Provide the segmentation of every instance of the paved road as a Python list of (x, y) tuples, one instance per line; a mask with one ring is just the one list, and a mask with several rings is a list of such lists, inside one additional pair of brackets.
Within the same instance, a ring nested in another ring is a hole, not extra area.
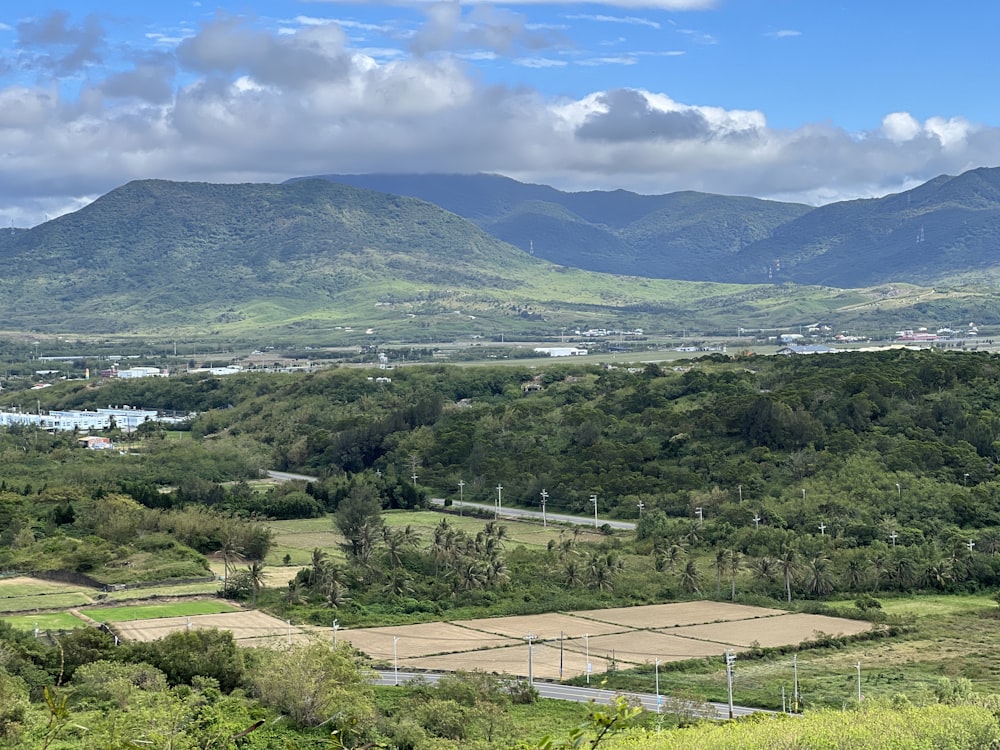
[[(545, 519), (554, 523), (594, 527), (594, 518), (576, 516), (546, 512)], [(512, 507), (503, 507), (500, 516), (504, 518), (524, 518), (542, 521), (542, 515), (541, 511), (536, 511)], [(478, 513), (492, 515), (495, 511), (495, 505), (469, 502), (460, 503), (456, 502), (451, 509), (456, 510), (460, 507), (475, 509)], [(636, 526), (635, 522), (612, 520), (599, 518), (597, 524), (598, 528), (606, 524), (613, 529), (624, 530), (634, 530)], [(435, 506), (443, 506), (445, 502), (443, 498), (430, 498), (430, 503)]]
[[(536, 680), (534, 686), (541, 697), (552, 699), (585, 703), (592, 700), (599, 704), (607, 705), (618, 695), (624, 695), (638, 700), (645, 709), (652, 712), (657, 712), (657, 696), (653, 694), (628, 692), (622, 693), (609, 690), (554, 683)], [(711, 703), (688, 705), (679, 705), (666, 696), (660, 696), (660, 705), (663, 712), (682, 710), (703, 718), (718, 720), (727, 718), (729, 714), (728, 704), (722, 703)], [(399, 671), (398, 675), (392, 670), (378, 670), (376, 684), (383, 685), (403, 684), (419, 676), (429, 682), (435, 682), (442, 677), (442, 673), (418, 673)], [(733, 717), (745, 716), (754, 713), (774, 713), (763, 709), (733, 705)]]
[[(595, 527), (594, 518), (551, 513), (545, 512), (545, 520), (554, 523)], [(543, 520), (543, 515), (540, 511), (536, 511), (511, 507), (504, 507), (499, 516), (503, 518), (517, 518)], [(280, 481), (299, 481), (312, 482), (317, 481), (317, 477), (292, 473), (268, 470), (267, 474), (270, 478)], [(453, 504), (453, 510), (461, 507), (472, 509), (481, 514), (492, 515), (495, 511), (495, 505), (470, 502)], [(636, 526), (635, 522), (613, 520), (598, 518), (597, 523), (598, 527), (605, 525), (617, 530), (635, 530)], [(432, 506), (443, 507), (445, 503), (444, 498), (429, 498)]]
[(267, 470), (266, 473), (269, 478), (284, 482), (287, 481), (297, 481), (314, 482), (319, 479), (316, 477), (292, 473)]

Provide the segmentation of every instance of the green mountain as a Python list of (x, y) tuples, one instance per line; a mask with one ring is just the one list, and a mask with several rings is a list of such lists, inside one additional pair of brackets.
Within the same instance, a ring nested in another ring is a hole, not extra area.
[[(254, 339), (273, 334), (285, 339), (351, 343), (378, 341), (439, 341), (454, 337), (539, 337), (574, 328), (721, 331), (803, 325), (819, 320), (850, 328), (876, 313), (884, 326), (911, 325), (916, 312), (923, 323), (1000, 319), (999, 303), (989, 294), (937, 293), (911, 286), (848, 290), (779, 284), (736, 285), (596, 273), (555, 263), (495, 238), (471, 222), (426, 201), (319, 180), (302, 180), (280, 185), (180, 183), (153, 180), (128, 183), (84, 208), (29, 230), (0, 232), (0, 330), (83, 333), (139, 333), (153, 337), (202, 336)], [(567, 207), (552, 199), (514, 204), (499, 189), (482, 212), (514, 224), (521, 213), (530, 216), (544, 245), (546, 228), (557, 238), (574, 229), (573, 261), (582, 265), (603, 260), (608, 270), (641, 267), (655, 237), (670, 235), (689, 250), (674, 260), (673, 267), (693, 269), (704, 262), (703, 237), (728, 238), (729, 246), (712, 257), (730, 256), (766, 212), (749, 198), (720, 201), (695, 193), (676, 194), (654, 211), (655, 199), (625, 193), (576, 195)], [(603, 237), (617, 237), (611, 224), (616, 213), (637, 239), (645, 233), (648, 245), (619, 239), (609, 263)], [(729, 212), (745, 200), (754, 220)], [(720, 275), (728, 263), (713, 261)], [(552, 191), (535, 185), (540, 196)]]
[(901, 281), (919, 284), (960, 283), (989, 280), (1000, 276), (1000, 261), (995, 250), (1000, 246), (1000, 168), (978, 168), (955, 177), (941, 176), (907, 192), (874, 199), (843, 202), (820, 207), (776, 229), (771, 236), (749, 246), (720, 280), (763, 281), (769, 267), (774, 280), (847, 287)]
[(555, 263), (594, 271), (647, 277), (754, 284), (784, 282), (853, 288), (900, 282), (930, 285), (971, 285), (994, 289), (1000, 282), (1000, 267), (994, 250), (1000, 243), (1000, 168), (980, 168), (955, 177), (941, 176), (909, 191), (878, 199), (841, 202), (815, 208), (802, 205), (690, 192), (651, 196), (624, 191), (567, 193), (545, 186), (525, 184), (495, 175), (326, 175), (322, 179), (425, 199), (469, 219), (493, 235)]
[(469, 219), (494, 236), (554, 263), (593, 271), (646, 277), (707, 281), (722, 280), (721, 272), (747, 245), (770, 236), (776, 228), (813, 210), (805, 205), (685, 191), (662, 195), (642, 195), (622, 190), (566, 193), (547, 186), (522, 183), (499, 175), (435, 175), (365, 174), (361, 175), (320, 175), (320, 179), (426, 200)]

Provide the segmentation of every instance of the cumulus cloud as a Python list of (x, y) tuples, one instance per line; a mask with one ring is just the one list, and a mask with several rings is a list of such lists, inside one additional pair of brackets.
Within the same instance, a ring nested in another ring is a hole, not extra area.
[(19, 47), (32, 54), (32, 65), (41, 68), (46, 68), (61, 76), (76, 73), (88, 65), (101, 62), (101, 51), (105, 41), (105, 33), (96, 16), (88, 15), (80, 26), (69, 23), (69, 14), (64, 11), (55, 11), (42, 18), (23, 21), (17, 25)]
[[(465, 13), (448, 4), (432, 6), (422, 55), (383, 59), (352, 47), (338, 23), (301, 23), (280, 31), (267, 31), (245, 19), (218, 16), (196, 29), (169, 54), (134, 55), (129, 66), (87, 80), (76, 93), (68, 93), (54, 74), (49, 81), (0, 85), (0, 224), (30, 225), (72, 209), (129, 180), (150, 177), (221, 182), (272, 181), (325, 172), (494, 172), (570, 190), (623, 188), (651, 194), (688, 189), (817, 203), (896, 191), (940, 174), (996, 163), (1000, 147), (1000, 130), (948, 115), (919, 120), (905, 112), (889, 113), (867, 133), (848, 132), (827, 122), (780, 130), (769, 125), (764, 112), (674, 100), (666, 90), (612, 89), (571, 97), (548, 97), (528, 88), (487, 85), (469, 60), (498, 58), (500, 48), (519, 50), (504, 60), (523, 66), (557, 66), (564, 61), (523, 52), (526, 28), (519, 17), (484, 8)], [(33, 25), (24, 40), (35, 52), (49, 50), (48, 43), (95, 50), (102, 35), (51, 17), (48, 24)], [(452, 55), (441, 51), (468, 44), (477, 47)], [(636, 53), (617, 58), (621, 64), (638, 58)]]

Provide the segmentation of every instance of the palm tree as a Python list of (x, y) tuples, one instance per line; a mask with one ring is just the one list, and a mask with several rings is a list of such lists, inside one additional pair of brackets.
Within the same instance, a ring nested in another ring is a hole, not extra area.
[(854, 557), (848, 561), (847, 565), (844, 571), (843, 582), (846, 588), (851, 591), (857, 591), (862, 588), (866, 576), (864, 568), (864, 563), (861, 559)]
[(572, 588), (579, 587), (583, 582), (583, 578), (579, 563), (576, 560), (570, 559), (563, 565), (563, 579), (566, 585)]
[(221, 539), (220, 548), (220, 552), (223, 558), (224, 566), (224, 580), (223, 591), (228, 595), (229, 589), (228, 582), (230, 573), (235, 572), (235, 564), (240, 558), (241, 548), (235, 535), (228, 531)]
[(680, 583), (682, 588), (689, 593), (701, 593), (699, 585), (701, 580), (701, 575), (695, 560), (692, 557), (687, 563), (680, 575)]
[(717, 578), (717, 598), (721, 598), (721, 582), (723, 574), (728, 568), (728, 559), (731, 553), (728, 549), (717, 549), (715, 557), (714, 566)]
[(263, 561), (257, 560), (253, 560), (247, 567), (248, 579), (252, 587), (253, 595), (252, 606), (256, 607), (257, 598), (260, 591), (263, 587), (265, 579), (264, 566)]
[(880, 552), (876, 552), (869, 561), (869, 565), (871, 569), (874, 583), (872, 594), (877, 593), (881, 580), (888, 570), (889, 566), (889, 562), (887, 556)]
[(806, 566), (806, 578), (805, 582), (807, 590), (811, 593), (818, 596), (824, 596), (830, 593), (834, 587), (833, 575), (828, 567), (830, 562), (829, 558), (822, 556), (816, 556), (809, 560)]
[(738, 552), (734, 550), (730, 552), (729, 561), (729, 568), (731, 588), (731, 601), (735, 601), (736, 579), (738, 572), (743, 568), (743, 556)]
[(800, 567), (798, 558), (798, 554), (794, 547), (786, 546), (782, 549), (781, 556), (778, 560), (778, 566), (781, 572), (783, 578), (787, 602), (791, 603), (791, 586), (794, 578), (798, 572)]

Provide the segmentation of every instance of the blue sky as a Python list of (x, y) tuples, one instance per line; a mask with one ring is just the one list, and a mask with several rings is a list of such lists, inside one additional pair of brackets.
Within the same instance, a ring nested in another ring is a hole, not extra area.
[(1000, 100), (995, 95), (1000, 4), (985, 2), (934, 3), (921, 0), (626, 0), (615, 2), (332, 2), (321, 0), (256, 0), (234, 3), (99, 0), (52, 5), (3, 0), (0, 20), (0, 221), (24, 227), (77, 208), (128, 180), (150, 178), (228, 182), (279, 181), (297, 175), (338, 172), (495, 172), (568, 190), (624, 188), (650, 194), (689, 189), (814, 203), (884, 194), (914, 186), (937, 175), (1000, 163)]

